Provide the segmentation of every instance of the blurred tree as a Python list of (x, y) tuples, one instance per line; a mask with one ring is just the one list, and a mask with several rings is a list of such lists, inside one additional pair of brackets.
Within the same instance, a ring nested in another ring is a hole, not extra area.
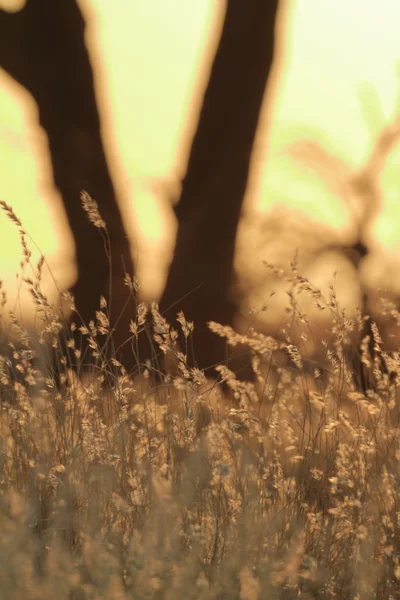
[[(371, 244), (373, 239), (372, 229), (383, 203), (383, 194), (381, 182), (382, 172), (392, 150), (398, 144), (400, 137), (400, 123), (399, 108), (396, 104), (392, 121), (383, 125), (373, 141), (372, 149), (361, 167), (353, 170), (343, 160), (327, 151), (320, 143), (314, 140), (300, 140), (287, 147), (287, 152), (291, 158), (316, 171), (327, 187), (331, 188), (346, 210), (350, 213), (353, 230), (353, 243), (346, 245), (339, 241), (330, 243), (333, 235), (326, 235), (326, 231), (314, 232), (314, 242), (320, 241), (317, 252), (335, 250), (343, 252), (359, 274), (363, 262), (369, 259), (372, 252)], [(364, 286), (360, 277), (362, 303), (360, 307), (362, 322), (359, 341), (351, 350), (353, 379), (357, 389), (365, 391), (369, 389), (375, 390), (377, 386), (373, 365), (375, 363), (381, 373), (390, 374), (382, 354), (381, 342), (377, 338), (377, 331), (372, 320), (369, 295), (371, 291)], [(363, 359), (361, 347), (369, 354)], [(279, 235), (279, 225), (275, 230), (275, 235)], [(371, 363), (371, 367), (366, 366), (368, 359)], [(314, 257), (311, 252), (310, 259)]]
[[(117, 347), (126, 339), (133, 306), (120, 317), (123, 306), (128, 299), (128, 291), (123, 282), (124, 272), (132, 273), (133, 267), (130, 250), (107, 164), (102, 140), (99, 114), (96, 102), (92, 68), (84, 39), (85, 23), (76, 0), (29, 0), (20, 12), (12, 13), (0, 10), (0, 65), (6, 72), (31, 93), (37, 104), (40, 124), (47, 134), (55, 184), (61, 195), (75, 243), (78, 279), (72, 290), (80, 316), (87, 325), (94, 317), (101, 295), (106, 299), (110, 309), (111, 323), (114, 327), (119, 319), (113, 341)], [(82, 190), (86, 190), (97, 203), (101, 214), (106, 223), (111, 246), (111, 275), (102, 237), (83, 212), (80, 196)], [(126, 347), (117, 354), (129, 367), (132, 363), (132, 354)], [(78, 331), (76, 335), (78, 346), (83, 342)]]
[[(271, 71), (274, 54), (275, 28), (279, 0), (228, 0), (222, 32), (202, 105), (198, 126), (193, 140), (180, 200), (176, 208), (178, 231), (175, 250), (165, 290), (160, 305), (162, 311), (171, 323), (178, 309), (183, 310), (187, 319), (195, 322), (194, 351), (189, 356), (190, 362), (196, 362), (200, 368), (205, 368), (228, 358), (225, 341), (215, 336), (207, 327), (207, 322), (213, 321), (232, 326), (236, 309), (232, 292), (234, 255), (237, 230), (247, 183), (252, 149), (266, 87)], [(245, 377), (252, 376), (248, 368), (237, 374)]]
[[(175, 251), (161, 307), (168, 319), (173, 321), (178, 310), (183, 310), (187, 319), (195, 321), (194, 352), (188, 358), (202, 369), (226, 359), (226, 344), (208, 330), (206, 323), (211, 320), (233, 326), (235, 306), (231, 291), (236, 234), (246, 187), (253, 144), (265, 90), (273, 63), (275, 23), (279, 0), (228, 0), (221, 37), (214, 61), (190, 155), (182, 193), (176, 212), (178, 231)], [(126, 338), (134, 304), (118, 319), (129, 293), (123, 284), (123, 272), (134, 273), (130, 250), (106, 161), (100, 130), (100, 121), (95, 95), (92, 69), (84, 40), (85, 24), (76, 0), (29, 0), (23, 9), (14, 15), (0, 10), (0, 66), (31, 93), (38, 106), (39, 120), (48, 137), (55, 183), (61, 194), (76, 245), (78, 280), (72, 290), (80, 316), (86, 324), (92, 319), (102, 294), (111, 306), (111, 325), (115, 327), (114, 341), (117, 348)], [(112, 251), (111, 259), (112, 275), (110, 282), (109, 266), (102, 238), (83, 213), (80, 200), (81, 190), (86, 190), (97, 203), (108, 230)], [(117, 355), (128, 368), (134, 365), (133, 356), (128, 344)]]

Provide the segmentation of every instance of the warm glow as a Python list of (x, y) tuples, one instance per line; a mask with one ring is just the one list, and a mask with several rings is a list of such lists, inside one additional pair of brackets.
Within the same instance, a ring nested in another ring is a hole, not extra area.
[[(109, 162), (134, 248), (138, 250), (139, 272), (146, 294), (159, 294), (172, 248), (173, 218), (169, 206), (177, 197), (201, 100), (223, 16), (224, 2), (208, 0), (79, 0), (88, 22), (87, 40), (92, 53)], [(276, 204), (296, 208), (317, 222), (316, 230), (327, 226), (328, 236), (337, 232), (341, 239), (351, 239), (352, 225), (343, 204), (323, 182), (283, 154), (286, 145), (304, 137), (315, 139), (353, 169), (362, 165), (378, 132), (399, 108), (399, 81), (398, 77), (400, 4), (392, 0), (337, 2), (331, 0), (283, 1), (281, 32), (282, 59), (277, 61), (278, 87), (270, 90), (258, 136), (246, 209), (264, 213)], [(37, 126), (35, 108), (29, 95), (0, 70), (0, 162), (2, 166), (0, 197), (12, 206), (48, 259), (56, 278), (65, 286), (74, 279), (73, 248), (57, 193), (51, 185), (49, 157), (46, 153), (46, 141)], [(370, 285), (396, 286), (392, 273), (400, 238), (400, 212), (398, 208), (397, 175), (400, 150), (392, 154), (383, 172), (384, 208), (374, 227), (376, 254), (366, 275)], [(259, 258), (291, 259), (298, 238), (289, 231), (268, 246), (268, 239), (261, 239), (261, 247), (243, 230), (239, 266), (242, 274), (259, 274)], [(338, 287), (343, 297), (358, 297), (353, 269), (335, 252), (319, 258), (309, 273), (323, 286), (339, 268)], [(0, 214), (2, 277), (9, 291), (14, 283), (20, 258), (19, 241), (14, 227)], [(0, 0), (0, 8), (18, 10), (23, 3)], [(49, 277), (47, 291), (55, 290)], [(305, 239), (314, 237), (309, 230)]]

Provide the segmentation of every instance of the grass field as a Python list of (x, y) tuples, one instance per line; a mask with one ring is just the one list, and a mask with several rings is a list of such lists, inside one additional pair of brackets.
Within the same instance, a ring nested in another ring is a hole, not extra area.
[[(287, 333), (283, 343), (251, 330), (244, 337), (213, 323), (215, 334), (227, 337), (231, 347), (238, 342), (249, 345), (256, 383), (241, 382), (221, 364), (218, 379), (207, 379), (201, 371), (187, 367), (184, 354), (176, 351), (173, 333), (155, 306), (140, 305), (130, 333), (134, 345), (148, 309), (155, 323), (154, 346), (175, 359), (176, 368), (155, 386), (151, 364), (130, 378), (116, 360), (101, 361), (101, 344), (108, 333), (107, 305), (103, 301), (94, 326), (86, 330), (93, 348), (99, 351), (91, 372), (73, 373), (60, 355), (61, 380), (58, 386), (46, 357), (46, 345), (35, 343), (13, 315), (7, 326), (5, 293), (2, 302), (4, 336), (8, 327), (19, 341), (13, 346), (5, 342), (0, 362), (0, 599), (176, 599), (304, 599), (379, 600), (400, 598), (400, 469), (399, 410), (400, 356), (397, 352), (385, 353), (376, 325), (371, 327), (375, 346), (371, 357), (367, 339), (360, 344), (361, 356), (353, 348), (363, 326), (363, 315), (352, 321), (338, 307), (333, 287), (328, 299), (299, 275), (293, 262), (286, 276), (292, 300), (288, 320), (308, 323), (295, 302), (299, 293), (310, 294), (317, 307), (332, 313), (332, 341), (319, 341), (325, 352), (323, 365), (306, 368), (303, 355)], [(62, 324), (40, 291), (40, 266), (33, 269), (38, 278), (25, 278), (47, 330), (45, 337), (55, 346)], [(20, 229), (25, 265), (31, 259), (22, 226), (14, 221)], [(354, 373), (363, 370), (370, 389), (362, 390)], [(189, 338), (191, 328), (182, 315), (179, 323)], [(114, 388), (103, 385), (111, 376)], [(400, 315), (392, 309), (391, 319), (398, 319)]]

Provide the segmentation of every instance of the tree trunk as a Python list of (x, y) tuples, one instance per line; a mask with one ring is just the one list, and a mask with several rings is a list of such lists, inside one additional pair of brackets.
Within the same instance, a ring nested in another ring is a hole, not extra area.
[(166, 286), (160, 305), (163, 313), (172, 324), (179, 309), (183, 310), (187, 319), (195, 322), (194, 343), (194, 355), (188, 359), (204, 369), (227, 358), (225, 342), (210, 332), (206, 324), (210, 320), (232, 326), (236, 308), (231, 293), (236, 235), (246, 188), (252, 150), (265, 90), (271, 70), (274, 51), (275, 28), (278, 0), (228, 0), (222, 33), (204, 98), (197, 130), (193, 140), (181, 197), (176, 210), (178, 229), (175, 251)]
[[(123, 284), (124, 268), (132, 275), (133, 269), (129, 244), (125, 232), (106, 160), (101, 134), (99, 114), (96, 101), (92, 68), (84, 39), (85, 23), (76, 0), (29, 0), (23, 10), (13, 15), (0, 10), (0, 64), (13, 78), (30, 92), (37, 103), (40, 123), (48, 138), (55, 184), (60, 191), (76, 246), (78, 280), (72, 290), (79, 313), (86, 324), (93, 319), (98, 308), (100, 295), (105, 297), (110, 305), (110, 286), (111, 290), (111, 324), (115, 324), (128, 294)], [(112, 280), (109, 276), (109, 264), (100, 232), (89, 221), (81, 206), (80, 192), (85, 189), (98, 204), (99, 210), (107, 225), (112, 251)], [(113, 341), (117, 346), (128, 337), (128, 323), (133, 311), (131, 306), (118, 325)], [(118, 355), (126, 362), (132, 362), (130, 352), (126, 350)]]

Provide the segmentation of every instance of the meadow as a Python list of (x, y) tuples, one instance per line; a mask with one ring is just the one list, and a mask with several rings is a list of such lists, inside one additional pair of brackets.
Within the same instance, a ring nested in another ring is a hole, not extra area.
[[(327, 298), (298, 272), (296, 260), (274, 274), (286, 280), (290, 306), (279, 340), (250, 329), (244, 336), (216, 323), (209, 324), (215, 334), (226, 338), (229, 349), (245, 344), (255, 375), (254, 383), (240, 381), (225, 365), (219, 365), (214, 379), (187, 365), (184, 348), (176, 348), (176, 333), (159, 313), (157, 304), (139, 304), (126, 335), (134, 353), (139, 349), (138, 338), (150, 312), (153, 320), (152, 342), (161, 362), (138, 363), (137, 373), (128, 374), (115, 358), (104, 358), (103, 349), (109, 338), (108, 307), (102, 298), (94, 322), (80, 325), (93, 351), (90, 369), (72, 339), (62, 351), (59, 333), (72, 329), (40, 290), (44, 258), (32, 265), (27, 233), (11, 208), (2, 202), (2, 208), (20, 232), (23, 255), (21, 280), (28, 288), (36, 306), (42, 332), (34, 336), (8, 307), (6, 291), (1, 288), (0, 425), (0, 599), (201, 599), (290, 599), (393, 600), (400, 597), (400, 467), (399, 412), (400, 354), (386, 351), (376, 324), (370, 325), (372, 340), (363, 337), (365, 317), (360, 310), (352, 320), (338, 304), (333, 284)], [(297, 302), (300, 295), (308, 295), (317, 308), (330, 314), (332, 336), (313, 342), (322, 349), (323, 361), (312, 363), (304, 357), (301, 344), (295, 344), (289, 332), (301, 322), (305, 344), (310, 323)], [(381, 304), (385, 319), (400, 323), (396, 307), (387, 300)], [(178, 320), (188, 345), (191, 341), (193, 327), (180, 313)], [(82, 362), (81, 372), (69, 369), (69, 352)], [(126, 277), (126, 283), (135, 294), (138, 283)], [(64, 302), (74, 303), (69, 293), (63, 293)], [(50, 353), (58, 359), (57, 374)], [(174, 368), (161, 370), (163, 360)], [(96, 226), (96, 206), (91, 218)]]

